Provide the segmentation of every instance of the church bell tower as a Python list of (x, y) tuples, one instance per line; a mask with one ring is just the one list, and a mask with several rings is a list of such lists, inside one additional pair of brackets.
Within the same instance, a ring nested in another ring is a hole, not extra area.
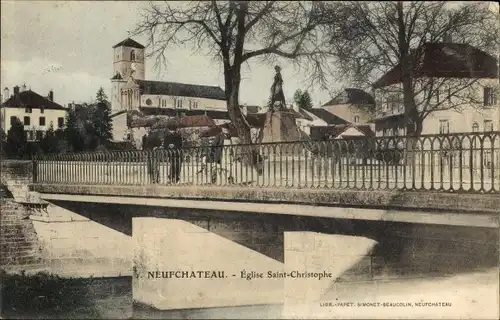
[(121, 91), (123, 87), (131, 77), (140, 80), (145, 80), (145, 60), (144, 55), (145, 47), (131, 38), (128, 38), (113, 46), (113, 75), (111, 79), (112, 86), (111, 93), (111, 108), (113, 113), (123, 110), (121, 95)]

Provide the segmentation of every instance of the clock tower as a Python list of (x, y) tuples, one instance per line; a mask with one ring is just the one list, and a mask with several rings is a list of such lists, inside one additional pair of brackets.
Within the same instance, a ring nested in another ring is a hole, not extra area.
[(130, 77), (140, 80), (145, 80), (145, 60), (144, 55), (145, 47), (139, 43), (130, 38), (128, 38), (113, 46), (113, 76), (111, 79), (112, 86), (111, 95), (111, 103), (112, 113), (114, 113), (122, 110), (121, 91), (123, 87)]

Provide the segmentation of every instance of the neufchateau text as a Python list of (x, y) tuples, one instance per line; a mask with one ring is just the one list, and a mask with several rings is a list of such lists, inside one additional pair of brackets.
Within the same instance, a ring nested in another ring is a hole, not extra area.
[(320, 280), (326, 278), (333, 278), (333, 274), (327, 271), (317, 272), (291, 271), (290, 272), (276, 271), (261, 272), (242, 270), (237, 273), (228, 273), (224, 271), (220, 271), (192, 270), (188, 271), (178, 270), (172, 270), (162, 271), (156, 270), (158, 271), (147, 271), (147, 278), (152, 279), (207, 279), (230, 278), (239, 278), (247, 280), (277, 278), (314, 278)]

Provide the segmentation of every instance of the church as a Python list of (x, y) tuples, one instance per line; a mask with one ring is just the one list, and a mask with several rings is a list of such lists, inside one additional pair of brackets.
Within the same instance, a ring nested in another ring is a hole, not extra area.
[(214, 120), (218, 125), (229, 121), (224, 90), (217, 86), (213, 86), (145, 80), (145, 47), (131, 38), (128, 38), (113, 46), (113, 76), (111, 80), (111, 103), (113, 126), (113, 136), (115, 141), (131, 141), (140, 149), (142, 138), (146, 133), (147, 127), (134, 125), (131, 120), (132, 116), (137, 114), (147, 117), (159, 116), (172, 117), (183, 115), (206, 115)]

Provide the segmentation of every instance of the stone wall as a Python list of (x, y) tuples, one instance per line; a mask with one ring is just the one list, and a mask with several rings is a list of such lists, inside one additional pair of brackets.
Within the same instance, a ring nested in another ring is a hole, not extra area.
[(25, 208), (21, 205), (16, 203), (11, 199), (5, 199), (1, 202), (0, 229), (0, 268), (7, 270), (39, 270), (44, 268), (44, 262), (42, 258), (42, 248), (39, 242), (33, 223), (29, 218), (29, 214)]

